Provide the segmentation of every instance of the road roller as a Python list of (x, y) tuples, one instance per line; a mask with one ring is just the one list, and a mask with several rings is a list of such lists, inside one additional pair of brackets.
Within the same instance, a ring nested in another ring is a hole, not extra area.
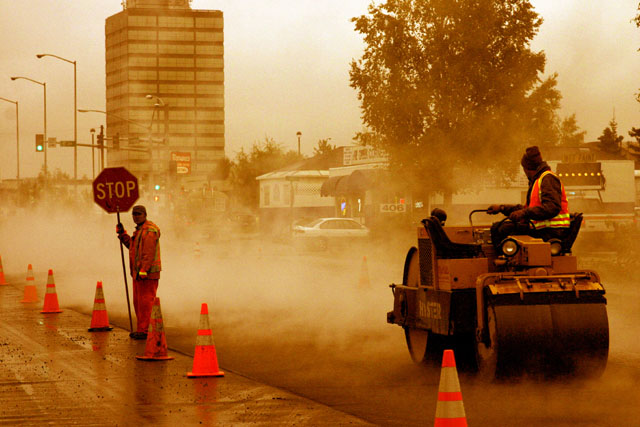
[(403, 327), (409, 353), (415, 363), (424, 363), (438, 358), (443, 348), (453, 348), (457, 358), (487, 379), (514, 377), (526, 375), (571, 375), (600, 376), (605, 369), (608, 355), (609, 335), (605, 290), (597, 272), (578, 268), (577, 257), (570, 252), (582, 222), (582, 214), (571, 214), (570, 226), (564, 238), (545, 241), (525, 235), (512, 235), (495, 245), (491, 240), (491, 226), (473, 225), (473, 215), (487, 210), (474, 210), (469, 215), (469, 226), (443, 226), (440, 220), (433, 216), (423, 219), (417, 231), (417, 247), (410, 247), (405, 260), (402, 284), (390, 284), (394, 299), (393, 310), (387, 313), (387, 322)]

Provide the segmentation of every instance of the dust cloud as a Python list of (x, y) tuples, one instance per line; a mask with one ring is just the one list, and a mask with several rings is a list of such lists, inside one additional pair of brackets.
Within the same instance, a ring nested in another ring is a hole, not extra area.
[[(415, 243), (415, 237), (386, 236), (370, 244), (325, 252), (299, 250), (287, 242), (236, 234), (209, 240), (196, 229), (185, 235), (178, 234), (169, 215), (148, 202), (148, 218), (160, 226), (163, 268), (158, 291), (165, 327), (197, 331), (201, 304), (208, 303), (211, 323), (223, 366), (336, 406), (386, 425), (413, 425), (433, 417), (436, 398), (425, 400), (425, 393), (435, 393), (439, 376), (438, 366), (416, 367), (409, 358), (401, 328), (386, 323), (386, 312), (392, 310), (392, 294), (387, 285), (400, 282), (406, 249)], [(579, 252), (581, 267), (598, 271), (607, 290), (610, 337), (609, 364), (600, 379), (561, 378), (549, 380), (525, 379), (512, 383), (484, 383), (470, 370), (460, 369), (460, 381), (470, 425), (631, 425), (640, 417), (638, 383), (640, 379), (640, 298), (633, 271), (623, 269), (610, 259), (591, 258)], [(109, 316), (126, 329), (127, 313), (119, 246), (115, 233), (116, 217), (89, 206), (58, 206), (51, 201), (28, 209), (3, 208), (0, 218), (0, 248), (5, 274), (22, 280), (29, 262), (34, 268), (39, 294), (43, 295), (47, 269), (53, 269), (61, 307), (91, 314), (96, 282), (102, 280)], [(134, 227), (129, 213), (122, 215), (122, 222), (130, 233)], [(412, 416), (394, 421), (390, 415), (395, 410)]]
[[(261, 328), (269, 327), (270, 333), (282, 332), (283, 338), (296, 331), (314, 329), (320, 340), (346, 339), (351, 324), (358, 330), (385, 327), (386, 311), (391, 310), (392, 296), (388, 284), (401, 281), (406, 247), (398, 250), (381, 247), (354, 246), (337, 251), (321, 252), (297, 248), (289, 242), (278, 242), (255, 235), (234, 235), (211, 239), (199, 230), (191, 230), (186, 238), (177, 234), (172, 217), (148, 202), (149, 219), (161, 228), (162, 272), (158, 291), (165, 325), (197, 329), (202, 302), (208, 304), (211, 321), (233, 325), (238, 334), (261, 334)], [(39, 292), (44, 292), (48, 268), (53, 270), (60, 305), (91, 314), (97, 281), (102, 281), (109, 317), (118, 318), (127, 317), (126, 300), (120, 250), (115, 231), (116, 215), (103, 212), (96, 206), (80, 206), (68, 208), (49, 201), (27, 209), (5, 208), (0, 223), (1, 253), (5, 273), (26, 278), (27, 265), (32, 263)], [(130, 213), (122, 213), (121, 220), (131, 235), (135, 227)], [(128, 287), (131, 294), (132, 282), (128, 270), (128, 250), (124, 248)], [(364, 268), (369, 284), (359, 285)]]

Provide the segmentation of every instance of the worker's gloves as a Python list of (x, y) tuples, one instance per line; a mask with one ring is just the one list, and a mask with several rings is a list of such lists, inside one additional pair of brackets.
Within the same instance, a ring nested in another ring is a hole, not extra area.
[(515, 223), (518, 223), (523, 221), (526, 217), (526, 211), (525, 209), (522, 209), (514, 211), (509, 215), (509, 219)]
[(143, 280), (146, 279), (147, 279), (147, 272), (145, 271), (140, 271), (138, 274), (139, 279)]
[(495, 215), (502, 212), (502, 210), (504, 206), (503, 205), (493, 204), (494, 205), (490, 205), (487, 210), (487, 214), (491, 215)]
[(119, 236), (126, 232), (125, 231), (124, 227), (122, 223), (118, 223), (116, 226), (116, 232)]

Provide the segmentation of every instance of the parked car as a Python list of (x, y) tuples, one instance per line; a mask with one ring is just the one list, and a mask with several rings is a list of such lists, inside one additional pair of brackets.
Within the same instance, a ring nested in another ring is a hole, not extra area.
[(293, 240), (295, 245), (302, 245), (323, 250), (327, 248), (364, 240), (369, 236), (370, 230), (365, 226), (351, 218), (319, 218), (307, 223), (297, 224), (293, 226)]

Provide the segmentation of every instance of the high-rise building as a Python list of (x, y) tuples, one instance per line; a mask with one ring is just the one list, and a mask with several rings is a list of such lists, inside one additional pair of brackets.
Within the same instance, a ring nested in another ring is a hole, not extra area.
[[(124, 10), (107, 18), (105, 26), (106, 56), (107, 140), (118, 143), (120, 149), (113, 148), (108, 151), (108, 166), (125, 166), (144, 183), (151, 184), (185, 181), (201, 184), (216, 179), (216, 170), (224, 155), (224, 80), (223, 15), (219, 10), (191, 10), (189, 0), (129, 0), (123, 3)], [(129, 150), (151, 148), (151, 152)]]

